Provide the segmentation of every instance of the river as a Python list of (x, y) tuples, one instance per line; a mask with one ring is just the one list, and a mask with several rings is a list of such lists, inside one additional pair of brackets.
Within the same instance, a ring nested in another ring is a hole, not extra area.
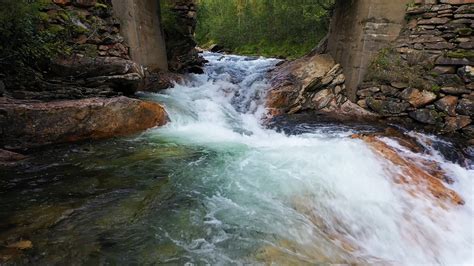
[[(474, 264), (474, 169), (447, 161), (430, 143), (445, 143), (435, 137), (415, 132), (408, 133), (427, 146), (429, 152), (416, 155), (438, 163), (455, 183), (447, 185), (463, 198), (465, 205), (439, 205), (433, 197), (416, 197), (394, 181), (392, 174), (396, 167), (376, 154), (364, 141), (348, 137), (363, 129), (333, 124), (323, 125), (303, 124), (290, 131), (266, 127), (262, 122), (265, 115), (266, 74), (279, 60), (207, 53), (208, 64), (203, 75), (190, 75), (185, 83), (157, 94), (143, 93), (140, 97), (162, 103), (166, 106), (171, 122), (166, 126), (150, 130), (137, 136), (97, 142), (54, 147), (37, 152), (27, 164), (8, 169), (0, 174), (0, 240), (5, 243), (27, 239), (33, 244), (32, 248), (19, 252), (0, 248), (0, 258), (12, 258), (9, 263), (50, 265), (55, 264), (102, 264), (239, 265), (244, 264), (311, 265), (325, 263), (385, 264), (390, 265), (438, 264)], [(391, 138), (382, 138), (387, 144), (407, 153)]]

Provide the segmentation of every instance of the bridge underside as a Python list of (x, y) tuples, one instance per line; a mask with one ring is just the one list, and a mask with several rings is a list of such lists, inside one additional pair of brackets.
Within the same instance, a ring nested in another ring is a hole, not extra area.
[[(410, 0), (389, 1), (385, 0), (336, 0), (336, 4), (329, 34), (327, 52), (333, 56), (335, 60), (341, 64), (345, 70), (347, 91), (351, 100), (355, 102), (357, 86), (362, 80), (372, 59), (379, 50), (385, 47), (397, 38), (404, 24), (406, 5)], [(130, 46), (132, 59), (153, 70), (168, 70), (167, 52), (163, 30), (160, 19), (160, 1), (154, 0), (113, 0), (115, 13), (122, 22), (122, 33)], [(196, 0), (180, 0), (175, 2), (176, 10), (188, 6), (194, 6)], [(187, 19), (195, 20), (197, 16), (193, 15)]]

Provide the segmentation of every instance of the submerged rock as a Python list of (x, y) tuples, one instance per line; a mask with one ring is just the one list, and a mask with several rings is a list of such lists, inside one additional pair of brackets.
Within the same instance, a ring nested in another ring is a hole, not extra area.
[(0, 125), (2, 129), (1, 134), (1, 145), (10, 148), (27, 148), (45, 145), (49, 144), (108, 138), (136, 133), (155, 126), (164, 125), (167, 121), (167, 116), (163, 107), (156, 103), (123, 97), (113, 98), (93, 98), (80, 100), (47, 102), (6, 102), (0, 103)]
[[(398, 167), (401, 172), (397, 171), (392, 171), (391, 173), (395, 183), (399, 184), (405, 187), (410, 194), (416, 197), (423, 197), (421, 196), (428, 193), (432, 196), (440, 200), (438, 204), (444, 207), (446, 202), (457, 205), (463, 205), (464, 201), (461, 196), (454, 191), (443, 184), (442, 180), (450, 180), (446, 173), (442, 171), (440, 166), (435, 162), (429, 162), (418, 159), (418, 161), (411, 157), (409, 158), (404, 156), (399, 152), (378, 138), (374, 135), (360, 135), (356, 134), (351, 137), (355, 139), (360, 139), (367, 143), (374, 152), (393, 164)], [(392, 170), (386, 169), (390, 172)]]

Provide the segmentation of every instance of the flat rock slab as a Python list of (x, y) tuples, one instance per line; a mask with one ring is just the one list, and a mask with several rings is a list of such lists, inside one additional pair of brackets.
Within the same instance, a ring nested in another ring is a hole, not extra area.
[(159, 104), (126, 97), (117, 97), (113, 98), (93, 98), (77, 100), (46, 102), (28, 102), (8, 101), (4, 98), (0, 98), (0, 146), (11, 149), (20, 149), (36, 147), (51, 144), (73, 142), (83, 140), (93, 140), (133, 134), (157, 126), (164, 125), (167, 121), (167, 116), (163, 107)]

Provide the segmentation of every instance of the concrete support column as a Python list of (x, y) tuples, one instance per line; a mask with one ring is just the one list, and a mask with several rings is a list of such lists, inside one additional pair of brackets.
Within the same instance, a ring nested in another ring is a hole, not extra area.
[(357, 86), (362, 82), (370, 63), (379, 50), (388, 46), (398, 37), (405, 22), (405, 17), (406, 5), (411, 0), (336, 0), (335, 12), (331, 23), (328, 42), (328, 51), (344, 68), (349, 99), (352, 101), (356, 101)]
[(132, 59), (153, 71), (161, 70), (168, 71), (168, 66), (165, 41), (160, 19), (160, 0), (112, 0), (113, 7), (115, 15), (121, 22), (121, 32), (130, 48), (130, 54)]

